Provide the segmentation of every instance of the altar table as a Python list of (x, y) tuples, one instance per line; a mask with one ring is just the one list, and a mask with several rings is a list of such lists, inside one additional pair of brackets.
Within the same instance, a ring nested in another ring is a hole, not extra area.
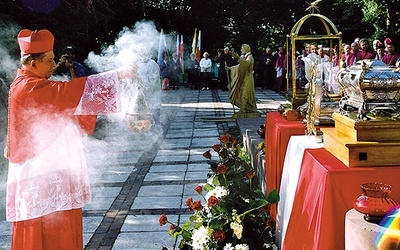
[(280, 200), (277, 207), (276, 230), (276, 242), (280, 249), (284, 240), (291, 213), (300, 171), (304, 150), (310, 148), (323, 148), (325, 144), (316, 140), (314, 136), (302, 135), (304, 136), (291, 136), (286, 152), (283, 169), (279, 194), (280, 196)]
[[(266, 160), (265, 167), (265, 171), (266, 189), (267, 193), (274, 189), (278, 189), (279, 190), (282, 173), (283, 165), (287, 147), (289, 140), (292, 135), (304, 135), (306, 130), (305, 125), (300, 121), (289, 121), (284, 118), (279, 112), (271, 112), (266, 114), (266, 127), (265, 144), (266, 148), (265, 153)], [(276, 219), (276, 206), (271, 206), (271, 216)]]
[(297, 250), (301, 249), (308, 250), (340, 250), (345, 249), (345, 213), (353, 207), (353, 202), (361, 193), (360, 184), (368, 182), (383, 182), (392, 185), (392, 192), (390, 196), (396, 200), (400, 200), (400, 166), (382, 167), (367, 167), (349, 168), (329, 152), (322, 148), (318, 149), (306, 149), (304, 153), (299, 176), (291, 213), (282, 249), (291, 250)]

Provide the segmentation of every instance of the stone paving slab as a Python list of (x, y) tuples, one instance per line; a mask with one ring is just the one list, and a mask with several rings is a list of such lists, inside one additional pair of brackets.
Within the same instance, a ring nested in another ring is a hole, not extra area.
[(211, 137), (209, 138), (193, 138), (192, 141), (191, 147), (210, 147), (210, 148), (215, 144), (219, 143), (218, 137)]
[(192, 181), (206, 181), (206, 177), (209, 172), (208, 170), (204, 171), (190, 171), (186, 172), (185, 179), (185, 180)]
[[(158, 215), (128, 215), (121, 230), (121, 232), (146, 232), (157, 231), (164, 232), (169, 229), (169, 225), (160, 226), (159, 224), (159, 220), (160, 216)], [(168, 218), (169, 221), (176, 224), (177, 226), (179, 217), (178, 215), (169, 215)]]
[[(143, 209), (175, 209), (182, 208), (181, 203), (182, 197), (180, 196), (164, 196), (162, 197), (136, 197), (132, 206), (131, 205), (131, 209), (138, 209), (136, 210)], [(169, 187), (164, 187), (167, 188)]]
[(182, 196), (183, 192), (183, 185), (150, 185), (148, 186), (142, 186), (139, 191), (137, 197), (163, 197), (178, 196)]
[(177, 181), (184, 180), (185, 172), (179, 172), (161, 173), (151, 173), (149, 172), (146, 176), (144, 180), (144, 181), (148, 182), (155, 181)]
[(168, 164), (170, 164), (176, 162), (184, 162), (188, 161), (188, 156), (186, 155), (160, 155), (162, 156), (157, 156), (154, 160), (155, 163), (160, 163), (164, 162)]
[(188, 164), (188, 171), (209, 171), (209, 164), (207, 164), (204, 157), (203, 158), (202, 160), (205, 162), (193, 164)]
[(114, 202), (115, 198), (116, 197), (100, 197), (97, 199), (92, 199), (92, 202), (88, 204), (86, 204), (83, 208), (83, 210), (103, 210), (107, 211), (110, 207), (113, 202)]
[(118, 236), (116, 240), (112, 249), (115, 250), (159, 250), (163, 248), (161, 247), (166, 247), (170, 250), (170, 249), (174, 249), (175, 240), (165, 232), (156, 232), (143, 232), (127, 233), (121, 232)]
[(209, 128), (195, 128), (193, 131), (193, 135), (197, 137), (197, 136), (206, 137), (218, 138), (219, 136), (218, 130), (217, 128), (213, 129)]
[(186, 148), (190, 146), (191, 144), (191, 138), (184, 138), (182, 139), (167, 139), (163, 141), (161, 145), (161, 149), (173, 149), (178, 147), (182, 148), (182, 147)]
[(206, 181), (202, 181), (204, 182), (197, 182), (184, 185), (184, 188), (183, 197), (198, 196), (197, 192), (194, 189), (199, 185), (200, 185), (204, 186), (206, 183)]
[(155, 173), (172, 172), (184, 172), (188, 169), (188, 165), (186, 164), (182, 164), (170, 165), (164, 164), (162, 165), (152, 165), (148, 173)]

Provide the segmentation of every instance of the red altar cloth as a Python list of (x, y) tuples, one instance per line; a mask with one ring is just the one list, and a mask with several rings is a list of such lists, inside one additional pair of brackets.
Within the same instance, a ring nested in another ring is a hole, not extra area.
[(309, 250), (313, 249), (336, 250), (345, 249), (345, 213), (353, 207), (353, 202), (361, 193), (360, 184), (367, 182), (383, 182), (392, 185), (392, 192), (389, 196), (400, 201), (400, 166), (388, 167), (369, 167), (349, 168), (334, 156), (324, 149), (306, 149), (304, 154), (294, 201), (293, 206), (282, 249), (290, 250), (305, 249)]
[[(266, 115), (266, 127), (265, 144), (266, 148), (265, 171), (266, 177), (265, 177), (267, 189), (266, 187), (267, 193), (276, 188), (279, 191), (285, 156), (287, 147), (289, 140), (292, 135), (304, 135), (306, 129), (305, 125), (300, 121), (289, 121), (284, 118), (279, 112), (271, 112)], [(276, 205), (271, 207), (271, 216), (276, 219)]]

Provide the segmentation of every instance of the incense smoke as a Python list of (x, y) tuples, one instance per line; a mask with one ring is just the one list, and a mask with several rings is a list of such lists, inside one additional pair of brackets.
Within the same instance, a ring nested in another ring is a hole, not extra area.
[[(159, 33), (152, 22), (146, 22), (142, 21), (135, 24), (135, 25), (132, 29), (125, 27), (123, 29), (119, 34), (114, 44), (102, 50), (102, 52), (98, 55), (92, 52), (88, 56), (84, 63), (98, 72), (102, 72), (133, 64), (140, 66), (143, 61), (156, 55), (159, 36)], [(123, 81), (121, 88), (122, 88), (122, 111), (119, 115), (120, 118), (124, 115), (131, 101), (137, 99), (138, 90), (137, 83), (141, 80), (136, 78), (129, 81)], [(159, 96), (151, 99), (161, 101)], [(161, 93), (157, 92), (152, 95), (158, 95)]]
[[(139, 22), (131, 29), (125, 27), (120, 33), (114, 44), (103, 50), (99, 56), (91, 52), (85, 62), (88, 66), (93, 68), (96, 72), (102, 72), (133, 64), (141, 64), (145, 57), (152, 57), (156, 55), (157, 48), (159, 37), (159, 33), (152, 22)], [(131, 166), (119, 170), (115, 170), (115, 165), (119, 165), (118, 161), (118, 157), (122, 155), (121, 149), (131, 150), (135, 153), (138, 149), (143, 150), (137, 145), (132, 145), (133, 139), (139, 142), (141, 137), (149, 135), (133, 135), (128, 129), (126, 125), (120, 122), (124, 115), (124, 111), (117, 116), (119, 125), (118, 133), (127, 133), (124, 137), (118, 136), (114, 138), (111, 136), (103, 140), (98, 140), (90, 137), (86, 138), (84, 142), (87, 155), (90, 175), (90, 179), (102, 182), (102, 178), (106, 175), (116, 171), (131, 172), (134, 166), (131, 158), (129, 161)], [(0, 54), (3, 58), (0, 73), (6, 77), (12, 81), (20, 64), (18, 59), (14, 59), (6, 52), (10, 50), (8, 45), (18, 46), (16, 42), (15, 35), (20, 30), (19, 26), (9, 30), (10, 25), (7, 23), (7, 29), (3, 29), (4, 35), (11, 39), (0, 39)], [(32, 140), (41, 142), (42, 138), (46, 138), (49, 132), (53, 130), (57, 132), (57, 128), (49, 128), (53, 124), (52, 119), (55, 117), (49, 117), (49, 121), (41, 121), (40, 125), (35, 127), (35, 136)], [(137, 88), (133, 87), (137, 78), (130, 81), (125, 81), (121, 84), (123, 103), (127, 104), (132, 100), (132, 96), (137, 93)], [(50, 143), (55, 148), (64, 148), (64, 145), (56, 145), (56, 140)], [(58, 161), (66, 163), (71, 159), (65, 158)], [(61, 121), (55, 126), (62, 127), (65, 121)], [(1, 185), (1, 190), (5, 195), (5, 186)], [(155, 96), (155, 99), (161, 102), (161, 96)], [(6, 130), (2, 131), (2, 137), (5, 138)], [(46, 143), (40, 143), (41, 146), (46, 147)], [(126, 141), (121, 141), (121, 138), (126, 138)], [(4, 147), (4, 138), (1, 143)], [(122, 126), (126, 130), (120, 130)], [(158, 95), (155, 92), (151, 95)], [(48, 116), (54, 116), (53, 113)], [(116, 131), (110, 131), (111, 134)], [(72, 140), (75, 138), (68, 138)]]

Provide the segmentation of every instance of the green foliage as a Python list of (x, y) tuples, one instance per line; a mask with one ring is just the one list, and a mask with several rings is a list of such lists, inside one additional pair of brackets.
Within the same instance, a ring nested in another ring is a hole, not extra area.
[[(282, 0), (230, 0), (208, 1), (186, 0), (181, 1), (135, 0), (98, 0), (94, 1), (78, 0), (69, 0), (61, 1), (61, 5), (50, 13), (43, 14), (31, 11), (21, 0), (14, 1), (0, 0), (1, 8), (0, 13), (14, 21), (16, 25), (24, 28), (37, 29), (46, 28), (52, 30), (56, 37), (56, 57), (64, 46), (69, 45), (76, 47), (78, 60), (83, 60), (91, 50), (99, 54), (102, 47), (113, 43), (118, 34), (124, 26), (131, 27), (138, 21), (143, 19), (154, 21), (158, 28), (163, 28), (166, 33), (177, 32), (184, 35), (186, 44), (190, 47), (193, 34), (195, 28), (202, 30), (202, 50), (210, 52), (213, 56), (217, 49), (227, 45), (239, 48), (242, 43), (250, 44), (254, 54), (268, 46), (273, 46), (285, 41), (286, 36), (297, 21), (306, 14), (305, 10), (308, 6), (308, 1)], [(381, 38), (386, 34), (392, 37), (398, 34), (400, 26), (396, 25), (399, 21), (400, 6), (397, 0), (323, 0), (318, 5), (320, 13), (330, 18), (343, 34), (344, 41), (350, 41), (357, 37), (368, 37)]]
[(386, 29), (387, 6), (383, 0), (366, 0), (362, 1), (364, 2), (362, 9), (363, 15), (364, 13), (363, 21), (370, 23), (374, 26), (375, 30), (375, 32), (373, 36), (374, 39), (380, 39), (384, 38), (387, 34), (388, 33), (384, 30)]

